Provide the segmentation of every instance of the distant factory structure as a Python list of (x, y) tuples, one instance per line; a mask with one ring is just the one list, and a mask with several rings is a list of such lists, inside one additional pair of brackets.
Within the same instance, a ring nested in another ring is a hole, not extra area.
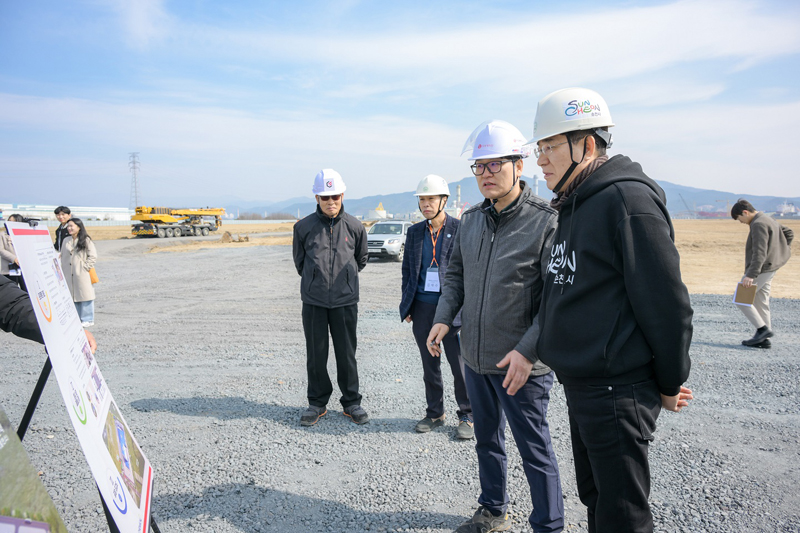
[[(131, 215), (135, 213), (128, 208), (112, 207), (91, 207), (69, 206), (72, 216), (85, 221), (130, 221)], [(53, 205), (20, 204), (0, 203), (0, 212), (5, 219), (11, 214), (19, 214), (28, 218), (34, 218), (46, 221), (50, 220), (55, 221), (54, 209), (59, 206)]]

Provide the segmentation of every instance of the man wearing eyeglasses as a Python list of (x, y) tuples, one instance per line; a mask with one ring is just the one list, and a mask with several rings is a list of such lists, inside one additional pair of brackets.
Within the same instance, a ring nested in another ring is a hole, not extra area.
[(508, 419), (530, 489), (533, 510), (528, 520), (536, 533), (563, 531), (563, 504), (559, 472), (546, 418), (553, 373), (535, 357), (535, 344), (538, 333), (534, 322), (542, 290), (543, 256), (548, 253), (555, 229), (555, 212), (521, 180), (525, 139), (518, 129), (504, 121), (490, 121), (479, 126), (467, 141), (462, 153), (471, 151), (472, 169), (485, 202), (463, 213), (427, 344), (431, 355), (441, 354), (440, 344), (452, 327), (457, 313), (461, 308), (461, 338), (467, 390), (472, 405), (481, 492), (476, 513), (457, 529), (457, 533), (479, 533), (508, 530), (512, 524), (508, 509), (505, 427)]
[(339, 173), (331, 169), (324, 169), (317, 174), (312, 190), (318, 204), (316, 212), (297, 222), (293, 231), (293, 255), (296, 268), (301, 277), (302, 318), (306, 341), (308, 385), (307, 394), (309, 406), (301, 415), (300, 424), (304, 426), (315, 425), (327, 412), (327, 404), (334, 389), (327, 371), (329, 344), (328, 338), (329, 332), (333, 343), (337, 369), (337, 381), (342, 395), (340, 399), (344, 414), (357, 424), (366, 424), (370, 419), (362, 407), (355, 353), (357, 345), (356, 337), (359, 293), (358, 273), (365, 267), (368, 260), (367, 234), (362, 223), (344, 211), (343, 198), (346, 187)]
[(588, 532), (651, 533), (655, 527), (648, 502), (650, 483), (648, 452), (661, 408), (679, 412), (692, 398), (692, 391), (682, 385), (689, 376), (693, 313), (687, 289), (681, 280), (679, 256), (663, 190), (643, 173), (641, 166), (621, 154), (610, 158), (605, 153), (612, 140), (608, 128), (614, 125), (604, 98), (592, 90), (573, 88), (554, 92), (539, 101), (534, 126), (534, 152), (549, 189), (556, 194), (550, 205), (558, 211), (558, 228), (549, 259), (538, 318), (541, 329), (536, 348), (538, 356), (555, 371), (566, 395), (578, 492), (587, 509)]

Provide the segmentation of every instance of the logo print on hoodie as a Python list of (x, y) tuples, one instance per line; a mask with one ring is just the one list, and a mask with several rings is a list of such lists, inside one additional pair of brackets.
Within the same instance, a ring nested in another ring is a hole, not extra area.
[(574, 251), (567, 253), (566, 240), (561, 243), (553, 245), (551, 249), (551, 256), (547, 268), (548, 272), (554, 274), (554, 284), (562, 285), (567, 283), (574, 284), (574, 276), (576, 272), (576, 259)]

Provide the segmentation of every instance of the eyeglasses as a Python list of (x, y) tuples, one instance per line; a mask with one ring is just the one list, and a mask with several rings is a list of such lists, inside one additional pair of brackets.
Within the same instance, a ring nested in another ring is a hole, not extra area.
[(537, 159), (543, 155), (549, 156), (552, 152), (555, 147), (565, 144), (570, 141), (566, 141), (559, 143), (550, 145), (546, 145), (541, 148), (537, 146), (533, 148), (533, 153)]
[(481, 163), (477, 163), (470, 166), (474, 175), (479, 176), (483, 174), (487, 168), (491, 174), (495, 174), (499, 172), (504, 164), (508, 162), (512, 162), (514, 160), (505, 159), (507, 160), (492, 161), (486, 164)]
[(321, 201), (331, 201), (329, 200), (335, 201), (339, 201), (342, 195), (340, 194), (336, 195), (323, 196), (321, 194), (319, 197)]

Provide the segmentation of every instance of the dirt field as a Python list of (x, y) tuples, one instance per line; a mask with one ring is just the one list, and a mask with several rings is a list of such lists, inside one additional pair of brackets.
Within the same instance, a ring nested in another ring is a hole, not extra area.
[[(684, 281), (692, 294), (730, 294), (744, 273), (744, 248), (748, 232), (748, 227), (726, 218), (725, 220), (675, 220), (676, 241), (682, 260), (682, 272)], [(251, 237), (250, 242), (222, 244), (219, 240), (220, 235), (204, 240), (188, 240), (179, 244), (174, 240), (153, 240), (152, 252), (184, 252), (220, 246), (230, 248), (271, 245), (282, 245), (291, 244), (291, 236), (285, 235), (291, 231), (293, 223), (229, 225), (221, 229), (235, 234), (252, 234), (275, 233), (282, 235)], [(771, 295), (776, 298), (800, 298), (800, 260), (795, 259), (778, 272)], [(88, 231), (94, 240), (129, 239), (129, 227), (90, 227)], [(781, 222), (791, 228), (800, 235), (800, 219)], [(800, 257), (800, 243), (796, 240), (793, 245), (794, 257)]]
[[(677, 247), (681, 255), (681, 267), (683, 278), (690, 292), (694, 294), (732, 294), (736, 284), (744, 274), (744, 250), (748, 232), (748, 226), (736, 222), (731, 219), (723, 220), (674, 220)], [(792, 244), (794, 258), (776, 274), (770, 295), (775, 298), (800, 298), (800, 244), (796, 239)], [(796, 235), (800, 234), (800, 220), (782, 221), (785, 226), (792, 228)]]

